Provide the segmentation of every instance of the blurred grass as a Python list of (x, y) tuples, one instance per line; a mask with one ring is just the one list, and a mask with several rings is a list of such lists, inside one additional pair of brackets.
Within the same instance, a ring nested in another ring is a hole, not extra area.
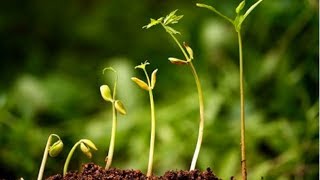
[[(0, 8), (0, 56), (1, 60), (0, 73), (1, 77), (0, 90), (0, 178), (15, 179), (22, 177), (33, 180), (37, 175), (47, 137), (51, 133), (58, 133), (66, 145), (63, 154), (57, 158), (49, 158), (45, 171), (45, 176), (61, 173), (65, 158), (73, 143), (82, 138), (89, 138), (95, 142), (99, 150), (95, 153), (92, 161), (103, 166), (109, 144), (111, 125), (111, 107), (101, 99), (99, 92), (99, 85), (112, 82), (113, 76), (102, 74), (102, 69), (107, 66), (113, 66), (119, 73), (118, 95), (127, 108), (128, 115), (119, 117), (118, 129), (113, 167), (146, 170), (148, 154), (150, 117), (148, 96), (130, 81), (130, 77), (135, 75), (134, 66), (147, 59), (151, 62), (151, 69), (159, 68), (157, 86), (154, 93), (156, 106), (157, 130), (154, 171), (159, 175), (170, 169), (188, 169), (196, 141), (198, 125), (198, 107), (196, 91), (189, 69), (172, 65), (166, 60), (170, 56), (181, 57), (177, 48), (163, 30), (156, 28), (149, 32), (140, 28), (149, 22), (150, 17), (154, 18), (162, 16), (175, 9), (179, 9), (178, 13), (186, 15), (175, 28), (182, 32), (181, 41), (186, 41), (195, 51), (195, 65), (198, 70), (204, 92), (206, 118), (204, 140), (197, 167), (201, 169), (211, 167), (218, 176), (225, 179), (240, 173), (239, 138), (238, 48), (235, 35), (231, 26), (210, 12), (196, 7), (195, 3), (200, 1), (141, 1), (134, 3), (122, 0), (114, 1), (61, 1), (45, 1), (33, 0), (23, 2), (17, 1), (2, 1)], [(319, 93), (319, 50), (318, 3), (314, 0), (285, 0), (277, 2), (265, 0), (244, 23), (243, 32), (246, 103), (248, 174), (250, 179), (316, 179), (319, 175)], [(239, 2), (228, 2), (220, 3), (216, 0), (202, 2), (213, 5), (233, 18), (234, 9)], [(77, 152), (73, 158), (70, 169), (78, 169), (82, 163), (90, 161)], [(255, 2), (251, 0), (246, 4)]]

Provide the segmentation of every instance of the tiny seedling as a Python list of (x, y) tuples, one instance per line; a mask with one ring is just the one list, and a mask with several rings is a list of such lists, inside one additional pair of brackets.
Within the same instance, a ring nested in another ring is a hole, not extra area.
[(117, 115), (118, 111), (120, 114), (126, 115), (126, 111), (121, 101), (120, 100), (116, 100), (116, 93), (117, 83), (118, 77), (116, 73), (117, 73), (112, 67), (108, 67), (103, 70), (103, 73), (107, 70), (113, 71), (116, 74), (114, 83), (113, 94), (112, 93), (108, 85), (104, 85), (100, 86), (100, 91), (102, 96), (105, 101), (113, 103), (112, 104), (112, 110), (113, 114), (112, 123), (112, 127), (111, 138), (109, 148), (108, 155), (106, 158), (106, 164), (105, 168), (107, 171), (110, 167), (112, 162), (114, 150), (115, 142), (116, 131), (117, 125)]
[[(48, 154), (52, 157), (55, 157), (62, 151), (63, 147), (63, 143), (59, 136), (55, 134), (50, 134), (48, 138), (46, 146), (44, 152), (43, 157), (40, 168), (38, 175), (38, 176), (37, 180), (42, 180), (44, 170)], [(55, 143), (52, 144), (52, 138), (55, 137), (58, 139)]]
[(156, 25), (160, 24), (165, 30), (172, 38), (178, 46), (183, 54), (185, 59), (184, 60), (172, 57), (169, 58), (169, 61), (174, 64), (181, 65), (188, 65), (191, 69), (192, 73), (194, 77), (198, 93), (199, 105), (200, 116), (199, 129), (197, 142), (190, 168), (190, 171), (195, 169), (196, 164), (199, 154), (202, 142), (203, 137), (204, 121), (204, 106), (202, 90), (200, 81), (196, 70), (193, 64), (192, 60), (194, 59), (193, 54), (193, 50), (185, 43), (183, 43), (183, 47), (181, 44), (178, 40), (175, 35), (179, 34), (181, 33), (170, 26), (179, 22), (178, 21), (184, 16), (180, 15), (178, 16), (174, 14), (178, 11), (176, 10), (170, 13), (165, 17), (161, 17), (156, 20), (157, 19), (150, 19), (150, 23), (142, 27), (148, 29)]
[(153, 94), (152, 90), (154, 89), (156, 81), (156, 74), (158, 70), (159, 69), (155, 69), (152, 73), (151, 77), (151, 81), (146, 70), (146, 66), (150, 64), (146, 61), (140, 65), (136, 66), (135, 69), (142, 69), (146, 75), (147, 83), (135, 77), (130, 78), (139, 86), (143, 89), (149, 92), (150, 103), (151, 111), (151, 134), (150, 143), (149, 158), (147, 174), (147, 177), (150, 177), (152, 175), (153, 157), (154, 152), (155, 134), (155, 112), (154, 103)]
[(258, 1), (254, 4), (243, 14), (240, 13), (243, 8), (244, 8), (245, 4), (245, 0), (239, 4), (235, 10), (236, 14), (237, 14), (234, 20), (224, 15), (213, 7), (205, 4), (197, 3), (196, 5), (199, 7), (206, 8), (212, 11), (228, 21), (229, 22), (235, 27), (235, 32), (236, 30), (238, 38), (239, 54), (239, 66), (240, 88), (240, 109), (241, 133), (240, 131), (241, 136), (240, 138), (241, 144), (240, 142), (241, 150), (241, 169), (242, 179), (245, 180), (247, 179), (246, 157), (245, 148), (245, 116), (244, 107), (245, 101), (244, 97), (243, 76), (243, 64), (242, 47), (241, 30), (241, 26), (244, 21), (246, 18), (257, 5), (263, 1), (261, 0)]
[(69, 163), (74, 152), (78, 145), (80, 145), (80, 148), (83, 153), (89, 158), (91, 159), (92, 155), (91, 151), (90, 151), (91, 149), (96, 150), (98, 150), (97, 149), (93, 142), (87, 139), (81, 139), (73, 146), (69, 153), (65, 162), (63, 172), (63, 176), (65, 176), (67, 172)]

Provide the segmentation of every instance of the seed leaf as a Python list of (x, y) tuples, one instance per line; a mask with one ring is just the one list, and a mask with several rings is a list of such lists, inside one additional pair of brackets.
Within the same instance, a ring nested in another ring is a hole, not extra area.
[(194, 58), (193, 55), (193, 51), (191, 47), (189, 46), (188, 45), (188, 44), (184, 42), (183, 44), (187, 51), (189, 55), (190, 60), (192, 60)]
[(156, 74), (158, 70), (159, 69), (155, 69), (152, 73), (151, 78), (151, 88), (153, 89), (155, 87), (156, 81)]
[(168, 60), (173, 64), (180, 65), (184, 65), (188, 64), (188, 61), (179, 59), (173, 57), (169, 57)]
[(101, 96), (102, 96), (104, 100), (111, 102), (113, 101), (111, 93), (111, 91), (108, 85), (102, 85), (101, 87), (100, 85), (100, 90)]
[(116, 100), (115, 103), (115, 107), (118, 112), (123, 115), (126, 115), (126, 111), (124, 106), (122, 102), (120, 100)]
[(239, 4), (236, 9), (236, 13), (239, 14), (242, 9), (244, 8), (245, 4), (245, 0), (244, 0), (240, 3)]
[(93, 149), (96, 150), (98, 150), (92, 141), (88, 139), (82, 139), (81, 141), (87, 146), (88, 146)]
[(143, 81), (135, 77), (130, 78), (133, 80), (131, 81), (133, 81), (139, 86), (143, 89), (149, 91), (149, 86)]
[(63, 148), (63, 142), (60, 140), (59, 140), (53, 144), (49, 149), (49, 154), (51, 157), (55, 157), (59, 155)]

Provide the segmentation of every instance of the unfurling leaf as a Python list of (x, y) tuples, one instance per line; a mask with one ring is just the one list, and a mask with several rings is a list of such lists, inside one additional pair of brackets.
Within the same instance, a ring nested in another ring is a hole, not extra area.
[(166, 17), (163, 21), (164, 25), (166, 25), (178, 23), (178, 22), (183, 16), (184, 15), (180, 15), (178, 16), (174, 14), (179, 10), (175, 10), (173, 11), (168, 15)]
[(106, 85), (102, 85), (101, 87), (100, 85), (100, 91), (102, 96), (104, 100), (111, 102), (113, 101), (110, 88), (108, 88), (110, 87)]
[(145, 62), (140, 64), (140, 65), (135, 66), (135, 69), (140, 68), (141, 69), (145, 69), (146, 65), (147, 65), (151, 64), (147, 61), (145, 61)]
[(150, 21), (150, 23), (142, 27), (143, 28), (148, 29), (153, 26), (158, 24), (161, 23), (161, 22), (163, 18), (162, 16), (161, 18), (159, 18), (156, 20), (151, 18)]
[(166, 31), (171, 34), (182, 34), (180, 32), (176, 30), (169, 26), (165, 26)]
[(85, 145), (90, 147), (91, 148), (95, 150), (98, 150), (92, 141), (88, 139), (84, 139), (80, 140), (84, 143), (85, 143)]
[(126, 113), (125, 107), (124, 106), (120, 100), (116, 100), (115, 103), (115, 107), (118, 112), (123, 115), (127, 114)]
[(152, 73), (151, 78), (151, 88), (153, 89), (155, 87), (156, 81), (156, 74), (158, 70), (159, 69), (155, 69)]
[(172, 57), (168, 58), (168, 60), (173, 64), (180, 65), (184, 65), (188, 64), (188, 61), (179, 59)]
[(237, 5), (236, 12), (238, 15), (243, 8), (244, 8), (245, 4), (245, 0), (243, 0), (238, 6)]
[(130, 78), (138, 85), (143, 89), (149, 91), (149, 86), (143, 81), (135, 77)]
[(53, 144), (49, 149), (49, 154), (51, 157), (55, 157), (59, 155), (63, 148), (63, 142), (60, 140), (59, 140)]
[(193, 51), (190, 46), (189, 46), (184, 42), (183, 44), (187, 51), (189, 55), (190, 60), (192, 60), (194, 58), (193, 55)]

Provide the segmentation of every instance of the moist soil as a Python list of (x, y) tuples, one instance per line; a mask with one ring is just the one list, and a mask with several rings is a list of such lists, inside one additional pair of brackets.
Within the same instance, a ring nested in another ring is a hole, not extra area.
[(139, 170), (124, 170), (113, 168), (107, 170), (93, 163), (90, 163), (82, 165), (82, 172), (74, 171), (67, 172), (66, 176), (64, 177), (60, 174), (54, 175), (47, 178), (46, 180), (121, 180), (125, 179), (140, 180), (189, 180), (187, 179), (194, 180), (221, 180), (217, 176), (216, 177), (209, 167), (204, 171), (197, 170), (189, 171), (178, 170), (172, 171), (168, 171), (162, 176), (154, 176), (148, 177)]

